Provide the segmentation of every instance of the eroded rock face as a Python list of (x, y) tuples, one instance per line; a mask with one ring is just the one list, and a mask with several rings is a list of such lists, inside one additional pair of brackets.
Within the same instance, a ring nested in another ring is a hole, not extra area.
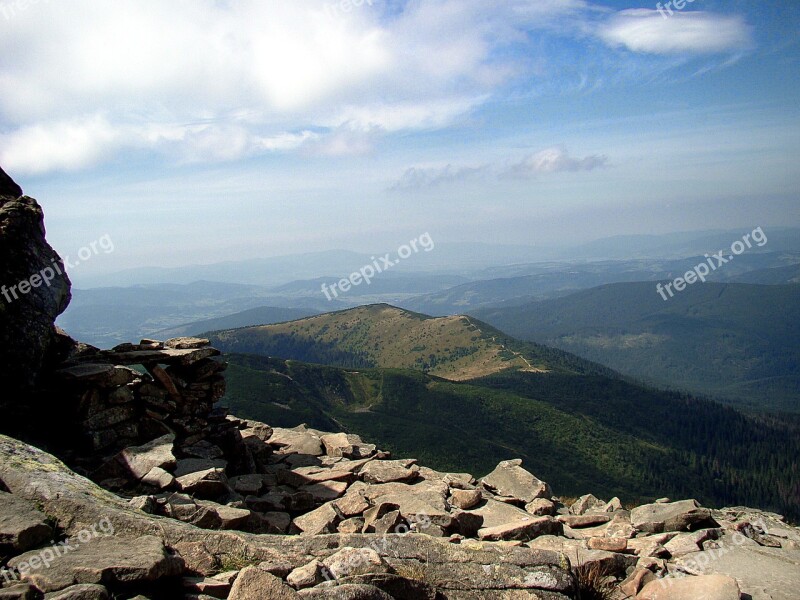
[(10, 405), (17, 403), (21, 394), (28, 392), (38, 381), (41, 370), (50, 359), (56, 341), (55, 318), (66, 309), (70, 299), (70, 283), (59, 256), (46, 241), (43, 211), (34, 199), (22, 195), (22, 189), (0, 168), (0, 257), (0, 330), (0, 380), (4, 388), (4, 401)]

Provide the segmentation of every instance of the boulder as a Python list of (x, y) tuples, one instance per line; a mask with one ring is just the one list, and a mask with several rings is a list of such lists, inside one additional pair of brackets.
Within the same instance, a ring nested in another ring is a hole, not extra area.
[(711, 516), (710, 509), (702, 508), (696, 500), (686, 500), (677, 502), (648, 504), (634, 508), (631, 512), (631, 525), (639, 531), (651, 533), (690, 531), (706, 527), (717, 527), (718, 525)]
[(143, 445), (126, 448), (119, 453), (117, 459), (137, 481), (145, 477), (156, 467), (166, 470), (172, 470), (176, 464), (176, 459), (173, 453), (173, 447), (175, 439), (174, 434), (167, 434)]
[(294, 519), (293, 524), (301, 531), (303, 535), (317, 535), (325, 533), (332, 533), (336, 531), (336, 527), (342, 518), (331, 502), (327, 503), (312, 511)]
[(479, 489), (472, 490), (452, 489), (449, 501), (451, 505), (459, 509), (466, 510), (473, 508), (479, 504), (482, 500), (482, 495)]
[(277, 577), (257, 567), (250, 566), (242, 570), (233, 585), (228, 600), (299, 600), (297, 592)]
[(481, 480), (483, 486), (493, 491), (498, 495), (512, 499), (522, 504), (528, 503), (537, 498), (548, 498), (553, 495), (548, 484), (540, 480), (520, 466), (523, 462), (519, 459), (500, 462), (493, 471)]
[(0, 553), (5, 555), (21, 553), (40, 546), (52, 538), (53, 530), (47, 522), (47, 517), (29, 500), (4, 492), (0, 491)]
[(739, 586), (735, 578), (722, 575), (715, 574), (711, 575), (693, 577), (665, 578), (650, 582), (636, 595), (636, 600), (740, 600), (741, 594)]
[(320, 439), (324, 446), (328, 456), (360, 459), (372, 456), (376, 451), (376, 446), (373, 444), (365, 444), (359, 436), (351, 434), (341, 433), (322, 435)]
[(184, 568), (183, 559), (167, 551), (161, 539), (155, 536), (144, 536), (137, 539), (127, 539), (120, 537), (101, 537), (82, 544), (74, 540), (70, 542), (72, 549), (45, 562), (41, 551), (32, 551), (11, 559), (7, 565), (19, 572), (23, 580), (34, 584), (45, 592), (61, 590), (75, 583), (90, 583), (112, 585), (139, 585), (181, 575)]
[(45, 600), (108, 600), (110, 597), (108, 590), (104, 586), (96, 584), (78, 584), (64, 589), (60, 591), (51, 593), (45, 596)]
[(9, 414), (25, 415), (27, 410), (40, 421), (42, 414), (36, 415), (34, 406), (17, 404), (16, 392), (30, 392), (40, 381), (43, 368), (64, 357), (66, 348), (59, 345), (60, 340), (70, 347), (74, 343), (65, 336), (59, 336), (54, 324), (56, 319), (66, 308), (70, 300), (70, 282), (60, 258), (45, 239), (44, 215), (38, 203), (33, 199), (23, 195), (19, 186), (0, 168), (0, 256), (4, 257), (0, 265), (0, 355), (0, 379), (4, 386), (0, 409), (4, 412), (3, 427), (9, 427)]
[(323, 575), (323, 565), (319, 560), (315, 559), (310, 562), (302, 566), (295, 569), (288, 575), (286, 580), (289, 585), (296, 589), (300, 589), (312, 587), (320, 583), (324, 580)]
[(393, 597), (375, 586), (363, 584), (343, 584), (337, 586), (303, 590), (298, 593), (303, 599), (317, 600), (393, 600)]
[(563, 527), (558, 521), (549, 516), (541, 517), (534, 517), (530, 516), (525, 519), (506, 524), (493, 527), (483, 528), (478, 531), (479, 540), (488, 541), (515, 540), (523, 541), (528, 541), (542, 535), (559, 535), (563, 533)]
[(370, 484), (381, 484), (393, 482), (408, 482), (412, 481), (418, 477), (418, 468), (408, 461), (400, 460), (378, 460), (367, 463), (360, 471), (364, 481)]
[(299, 454), (317, 457), (325, 453), (319, 437), (307, 430), (305, 426), (302, 425), (292, 429), (274, 428), (272, 434), (268, 441), (270, 445), (276, 448), (276, 452), (280, 454)]
[(384, 559), (372, 548), (362, 548), (344, 547), (324, 560), (323, 565), (332, 579), (339, 579), (367, 573), (390, 573), (390, 568)]

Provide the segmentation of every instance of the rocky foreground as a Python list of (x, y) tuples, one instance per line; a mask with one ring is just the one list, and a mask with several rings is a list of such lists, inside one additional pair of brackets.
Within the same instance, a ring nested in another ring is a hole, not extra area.
[(787, 525), (780, 516), (741, 508), (710, 511), (692, 500), (663, 501), (626, 510), (616, 498), (606, 503), (588, 494), (567, 505), (517, 461), (505, 461), (480, 481), (468, 474), (435, 472), (408, 459), (396, 460), (353, 435), (324, 433), (306, 428), (279, 429), (229, 416), (218, 421), (211, 436), (240, 440), (253, 472), (229, 476), (229, 468), (243, 457), (226, 455), (224, 448), (208, 439), (181, 445), (172, 433), (121, 451), (99, 470), (115, 494), (70, 470), (55, 457), (9, 437), (0, 439), (0, 551), (4, 556), (0, 598), (96, 599), (109, 598), (228, 598), (232, 600), (276, 598), (407, 599), (522, 599), (607, 598), (735, 600), (797, 598), (800, 587), (800, 530)]

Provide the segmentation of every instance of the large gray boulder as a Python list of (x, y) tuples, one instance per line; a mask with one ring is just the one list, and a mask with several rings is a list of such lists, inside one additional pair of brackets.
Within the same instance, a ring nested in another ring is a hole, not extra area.
[(483, 486), (493, 491), (498, 495), (512, 499), (522, 504), (526, 504), (538, 498), (549, 498), (553, 494), (548, 484), (540, 480), (521, 466), (522, 461), (518, 459), (500, 462), (494, 470), (480, 481)]
[(42, 368), (49, 363), (55, 350), (57, 337), (54, 324), (56, 317), (66, 309), (70, 299), (70, 283), (60, 258), (46, 240), (43, 211), (35, 200), (22, 195), (22, 189), (0, 168), (0, 255), (4, 259), (0, 263), (0, 351), (0, 382), (4, 389), (3, 397), (15, 403), (19, 400), (17, 393), (30, 391), (39, 381)]
[(52, 538), (53, 531), (46, 521), (46, 516), (38, 510), (32, 502), (5, 492), (0, 491), (0, 554), (8, 555), (12, 552), (23, 552), (35, 548)]
[(711, 515), (711, 510), (701, 507), (697, 500), (685, 500), (671, 503), (657, 503), (640, 506), (633, 509), (631, 513), (631, 525), (639, 531), (650, 533), (693, 531), (700, 528), (717, 526)]

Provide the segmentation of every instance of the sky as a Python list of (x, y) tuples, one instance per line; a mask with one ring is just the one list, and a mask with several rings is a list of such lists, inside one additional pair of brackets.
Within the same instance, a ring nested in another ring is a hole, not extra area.
[(426, 232), (436, 241), (565, 246), (613, 235), (800, 225), (800, 5), (792, 0), (674, 0), (670, 2), (577, 0), (214, 0), (0, 0), (0, 165), (44, 206), (49, 240), (64, 255), (102, 238), (113, 240), (114, 251), (86, 264), (86, 272), (106, 272), (137, 266), (175, 266), (327, 250), (388, 251)]

